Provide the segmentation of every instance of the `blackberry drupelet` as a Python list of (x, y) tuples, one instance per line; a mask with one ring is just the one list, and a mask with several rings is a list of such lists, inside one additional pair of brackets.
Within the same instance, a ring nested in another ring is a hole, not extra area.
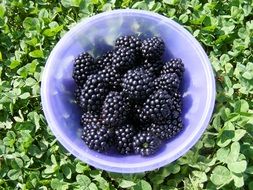
[(153, 59), (157, 60), (160, 59), (163, 54), (165, 49), (165, 45), (163, 41), (160, 37), (152, 37), (147, 39), (142, 42), (141, 51), (142, 51), (142, 55), (144, 58), (145, 59)]
[(165, 90), (170, 93), (172, 93), (178, 91), (180, 84), (180, 80), (178, 76), (176, 75), (178, 74), (172, 73), (167, 73), (169, 74), (164, 74), (157, 78), (154, 82), (156, 89), (160, 89)]
[(96, 60), (96, 63), (100, 69), (101, 70), (102, 70), (107, 67), (111, 67), (113, 66), (112, 61), (113, 51), (108, 51), (105, 53)]
[(129, 69), (133, 68), (135, 65), (135, 54), (133, 50), (127, 47), (119, 47), (113, 52), (112, 59), (112, 64), (118, 72), (123, 73)]
[(171, 112), (172, 99), (168, 92), (164, 90), (158, 90), (156, 91), (148, 97), (149, 98), (145, 101), (140, 114), (139, 116), (141, 121), (144, 123), (146, 123), (150, 122), (159, 124), (164, 122), (167, 121), (170, 116)]
[(82, 88), (78, 86), (77, 86), (74, 92), (74, 98), (77, 104), (79, 105), (80, 103), (81, 92)]
[(156, 153), (159, 149), (161, 145), (161, 141), (158, 137), (153, 134), (149, 132), (140, 132), (135, 136), (133, 138), (133, 146), (135, 153), (140, 154), (143, 156), (148, 156)]
[(94, 124), (97, 124), (99, 122), (98, 115), (96, 115), (89, 113), (83, 113), (81, 117), (81, 121), (80, 122), (82, 126)]
[(90, 76), (89, 76), (86, 82), (83, 86), (83, 88), (81, 92), (80, 103), (80, 105), (83, 110), (83, 111), (92, 113), (96, 114), (100, 113), (101, 108), (105, 99), (107, 94), (109, 93), (109, 89), (107, 88), (107, 84), (105, 83), (103, 78), (97, 74), (95, 74)]
[(102, 77), (105, 83), (107, 83), (110, 89), (111, 88), (113, 90), (121, 90), (122, 76), (118, 73), (114, 67), (107, 67), (102, 70), (98, 72), (98, 75)]
[(123, 93), (119, 92), (112, 91), (107, 95), (102, 108), (101, 119), (102, 117), (102, 123), (107, 126), (112, 127), (116, 127), (122, 124), (127, 118), (130, 106), (128, 101), (127, 100), (122, 94)]
[(176, 59), (171, 59), (170, 61), (165, 63), (162, 69), (161, 74), (176, 73), (181, 81), (181, 78), (182, 80), (183, 75), (185, 68), (184, 70), (184, 65), (181, 59), (179, 58), (174, 58)]
[(81, 137), (89, 148), (94, 150), (98, 152), (103, 152), (108, 151), (111, 145), (111, 138), (113, 137), (113, 133), (112, 129), (111, 129), (99, 124), (100, 123), (91, 123), (93, 124), (85, 125), (83, 128), (82, 137)]
[(153, 60), (145, 59), (143, 62), (143, 68), (150, 71), (151, 72), (155, 75), (157, 76), (160, 75), (161, 69), (162, 71), (163, 64), (162, 60), (158, 59), (159, 60)]
[(140, 100), (145, 99), (153, 92), (154, 86), (153, 80), (154, 78), (153, 74), (146, 70), (142, 68), (136, 68), (138, 69), (130, 70), (123, 76), (122, 88), (123, 86), (123, 93), (128, 97), (133, 100)]
[(139, 58), (140, 60), (141, 52), (141, 41), (138, 37), (131, 35), (129, 36), (122, 36), (116, 39), (115, 43), (115, 47), (117, 48), (122, 47), (128, 47), (133, 50), (134, 50), (135, 55), (138, 61)]
[(77, 85), (83, 85), (85, 82), (88, 76), (97, 72), (98, 71), (98, 67), (97, 66), (94, 62), (94, 59), (89, 53), (86, 52), (79, 54), (77, 58), (75, 58), (74, 62), (74, 66), (72, 76)]
[(117, 151), (121, 154), (123, 154), (127, 155), (134, 152), (133, 149), (133, 138), (136, 134), (136, 130), (134, 126), (130, 124), (126, 124), (126, 125), (119, 126), (119, 127), (115, 129), (115, 143)]

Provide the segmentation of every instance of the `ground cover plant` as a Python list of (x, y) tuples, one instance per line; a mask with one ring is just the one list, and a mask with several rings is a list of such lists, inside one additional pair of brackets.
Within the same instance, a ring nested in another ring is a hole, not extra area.
[[(97, 0), (0, 0), (0, 7), (0, 189), (6, 190), (21, 189), (63, 189), (112, 190), (116, 189), (149, 190), (153, 189), (162, 190), (174, 190), (179, 189), (192, 190), (206, 189), (210, 190), (221, 189), (227, 190), (240, 189), (253, 189), (253, 76), (253, 58), (252, 54), (253, 34), (253, 25), (252, 0), (169, 0), (153, 1), (109, 0), (111, 1)], [(148, 10), (162, 14), (180, 23), (198, 39), (208, 54), (215, 73), (217, 89), (216, 106), (209, 126), (199, 142), (185, 155), (173, 163), (154, 171), (140, 174), (123, 175), (98, 170), (79, 161), (72, 156), (58, 143), (47, 125), (42, 111), (40, 99), (40, 80), (45, 62), (51, 50), (64, 33), (81, 20), (101, 12), (120, 8), (132, 8)]]

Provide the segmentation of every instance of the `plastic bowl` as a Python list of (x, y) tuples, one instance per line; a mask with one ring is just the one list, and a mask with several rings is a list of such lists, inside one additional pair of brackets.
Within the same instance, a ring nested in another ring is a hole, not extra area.
[[(69, 31), (64, 36), (57, 44), (51, 53), (47, 61), (43, 75), (41, 91), (43, 109), (48, 123), (53, 133), (57, 139), (68, 151), (81, 160), (97, 168), (109, 171), (123, 173), (134, 173), (148, 171), (161, 167), (174, 161), (187, 152), (199, 139), (208, 125), (214, 107), (215, 97), (215, 84), (213, 72), (210, 63), (206, 54), (195, 38), (186, 30), (181, 26), (172, 20), (158, 14), (146, 11), (134, 10), (116, 10), (99, 14), (86, 19), (78, 24)], [(98, 153), (89, 149), (80, 138), (81, 134), (81, 127), (79, 123), (80, 115), (80, 110), (73, 100), (73, 93), (75, 86), (72, 77), (73, 59), (80, 53), (84, 51), (88, 51), (96, 56), (110, 49), (116, 38), (122, 35), (129, 35), (132, 34), (139, 34), (143, 38), (155, 35), (162, 37), (166, 45), (166, 52), (164, 56), (164, 61), (174, 57), (178, 57), (182, 59), (185, 65), (185, 69), (183, 91), (183, 114), (184, 130), (173, 139), (167, 142), (156, 155), (149, 157), (142, 157), (138, 155), (123, 156), (113, 152), (106, 154)]]

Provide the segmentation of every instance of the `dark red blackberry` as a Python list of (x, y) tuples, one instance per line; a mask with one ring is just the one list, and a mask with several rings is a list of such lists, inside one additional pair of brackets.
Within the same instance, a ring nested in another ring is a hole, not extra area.
[(136, 68), (138, 69), (130, 70), (123, 76), (122, 88), (123, 86), (123, 93), (128, 97), (133, 100), (138, 100), (145, 99), (152, 93), (154, 88), (154, 84), (153, 82), (154, 78), (153, 74), (146, 70), (142, 68)]
[(167, 73), (169, 74), (164, 74), (157, 78), (154, 82), (156, 89), (160, 89), (165, 90), (170, 93), (172, 93), (178, 91), (180, 83), (180, 80), (178, 76), (176, 75), (178, 74), (172, 73)]
[(133, 50), (134, 50), (135, 56), (139, 58), (140, 58), (141, 54), (140, 47), (141, 49), (141, 41), (138, 37), (131, 35), (129, 36), (122, 36), (116, 39), (115, 46), (116, 48), (121, 47), (128, 47)]
[(97, 72), (98, 70), (97, 66), (94, 62), (94, 59), (89, 53), (85, 52), (80, 54), (75, 58), (74, 62), (74, 66), (72, 76), (75, 81), (78, 85), (80, 85), (84, 84), (88, 76)]
[(165, 49), (165, 45), (163, 41), (160, 37), (152, 37), (147, 39), (142, 42), (141, 50), (142, 52), (142, 56), (146, 59), (153, 59), (158, 60), (163, 54)]
[(102, 123), (107, 126), (112, 127), (116, 127), (122, 124), (127, 118), (130, 106), (129, 103), (125, 97), (124, 98), (121, 92), (116, 92), (112, 91), (107, 95), (102, 108), (101, 119), (102, 117)]
[(148, 156), (156, 153), (159, 149), (161, 145), (161, 141), (158, 137), (151, 133), (147, 132), (140, 132), (135, 136), (133, 138), (133, 146), (135, 153), (140, 154), (143, 156)]
[(113, 52), (112, 59), (112, 63), (116, 70), (120, 72), (121, 73), (123, 73), (129, 69), (133, 68), (135, 65), (135, 54), (133, 50), (127, 47), (119, 47)]
[(99, 121), (98, 117), (99, 116), (88, 113), (83, 113), (81, 117), (81, 121), (80, 122), (82, 126), (94, 124), (97, 124)]
[(108, 51), (105, 53), (96, 60), (96, 63), (100, 69), (101, 70), (102, 70), (107, 67), (111, 67), (113, 66), (112, 61), (113, 51)]
[(81, 137), (89, 148), (94, 150), (98, 152), (103, 152), (108, 151), (111, 145), (111, 140), (113, 136), (113, 132), (112, 129), (111, 129), (99, 124), (100, 123), (94, 124), (96, 123), (91, 123), (93, 124), (85, 125), (83, 128), (82, 136)]
[(185, 69), (184, 70), (184, 65), (181, 59), (179, 58), (174, 58), (176, 59), (171, 59), (170, 61), (165, 63), (162, 69), (161, 74), (176, 73), (180, 79), (181, 80), (183, 76), (184, 71)]
[(153, 60), (145, 59), (143, 62), (143, 68), (150, 71), (151, 72), (156, 75), (159, 75), (162, 69), (163, 65), (163, 64), (162, 60), (158, 59), (159, 60)]
[(81, 90), (82, 88), (78, 86), (77, 86), (74, 92), (74, 96), (75, 100), (78, 105), (80, 104)]
[(109, 89), (107, 88), (107, 84), (105, 83), (103, 78), (99, 75), (98, 74), (94, 74), (94, 75), (89, 76), (86, 82), (83, 86), (83, 88), (81, 92), (80, 101), (80, 105), (82, 109), (86, 112), (95, 113), (100, 113), (101, 109), (102, 106), (107, 94), (109, 93)]
[(170, 116), (171, 112), (172, 99), (168, 92), (163, 90), (158, 90), (156, 91), (148, 97), (148, 99), (144, 102), (143, 107), (139, 116), (141, 121), (145, 123), (146, 123), (150, 122), (159, 124), (164, 122), (167, 121)]
[(124, 125), (120, 126), (119, 127), (115, 129), (115, 142), (116, 148), (120, 154), (128, 154), (133, 153), (133, 138), (136, 134), (136, 130), (133, 125), (129, 124)]
[(113, 90), (121, 90), (122, 76), (118, 73), (114, 67), (107, 67), (102, 70), (98, 72), (98, 75), (102, 77), (104, 81), (105, 82), (107, 83), (109, 87)]

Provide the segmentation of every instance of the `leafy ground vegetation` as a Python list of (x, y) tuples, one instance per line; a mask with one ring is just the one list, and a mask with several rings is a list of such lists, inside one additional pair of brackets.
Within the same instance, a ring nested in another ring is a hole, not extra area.
[[(252, 53), (253, 35), (253, 0), (163, 0), (159, 1), (101, 0), (0, 0), (0, 189), (4, 190), (23, 189), (54, 189), (61, 190), (65, 189), (110, 190), (118, 189), (147, 190), (174, 190), (178, 189), (193, 190), (206, 189), (211, 190), (220, 189), (229, 190), (238, 189), (253, 190), (253, 57)], [(43, 115), (40, 99), (40, 80), (45, 62), (51, 50), (63, 34), (79, 21), (100, 12), (119, 8), (130, 8), (150, 10), (171, 18), (180, 23), (194, 35), (201, 43), (208, 54), (215, 72), (217, 84), (217, 94), (215, 110), (210, 125), (198, 143), (184, 156), (170, 165), (151, 172), (140, 174), (125, 175), (105, 172), (89, 166), (79, 161), (72, 156), (60, 146), (50, 131)]]

